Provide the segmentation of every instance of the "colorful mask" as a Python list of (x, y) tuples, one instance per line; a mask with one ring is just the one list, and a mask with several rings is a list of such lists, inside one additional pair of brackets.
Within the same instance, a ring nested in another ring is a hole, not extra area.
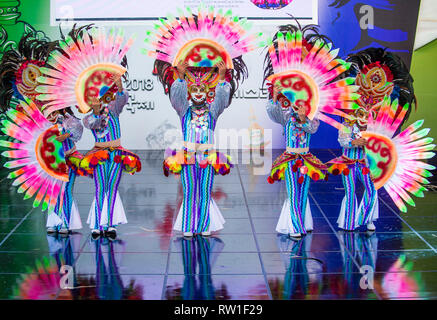
[(35, 101), (35, 98), (38, 93), (36, 92), (36, 88), (39, 84), (37, 80), (41, 73), (40, 69), (44, 64), (43, 62), (36, 60), (30, 60), (22, 63), (20, 67), (15, 74), (15, 83), (18, 91), (22, 96), (26, 97)]
[(385, 65), (381, 65), (379, 61), (366, 66), (359, 72), (356, 78), (356, 85), (360, 86), (358, 92), (361, 96), (357, 101), (358, 105), (372, 115), (373, 119), (376, 119), (378, 113), (382, 102), (385, 96), (390, 96), (392, 93), (394, 88), (393, 79), (393, 75), (389, 68)]
[(351, 113), (349, 114), (350, 118), (345, 118), (345, 122), (351, 125), (355, 124), (356, 123), (361, 127), (366, 127), (367, 125), (369, 116), (369, 112), (363, 108), (358, 108)]
[(206, 100), (208, 103), (212, 103), (215, 97), (215, 88), (217, 85), (219, 80), (219, 76), (215, 69), (216, 68), (189, 68), (186, 72), (185, 80), (187, 81), (188, 90), (189, 94), (189, 99), (193, 100), (197, 104), (198, 104)]
[(60, 115), (59, 111), (55, 111), (51, 113), (46, 117), (49, 122), (53, 123), (57, 123), (60, 116)]
[(189, 87), (189, 91), (190, 99), (197, 104), (199, 104), (205, 101), (207, 97), (207, 94), (209, 90), (207, 85), (205, 84), (195, 85), (197, 84), (193, 84)]

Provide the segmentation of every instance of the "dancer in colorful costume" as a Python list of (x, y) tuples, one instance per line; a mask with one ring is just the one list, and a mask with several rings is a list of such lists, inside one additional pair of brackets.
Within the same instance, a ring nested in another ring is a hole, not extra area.
[(48, 233), (60, 232), (64, 234), (68, 233), (72, 230), (81, 229), (82, 225), (77, 205), (73, 197), (73, 190), (75, 181), (77, 175), (86, 176), (91, 175), (80, 164), (83, 156), (76, 148), (75, 144), (80, 140), (83, 132), (83, 127), (80, 120), (74, 116), (74, 114), (70, 108), (55, 111), (48, 115), (47, 119), (51, 122), (59, 125), (60, 133), (56, 140), (62, 143), (64, 153), (68, 169), (68, 181), (65, 185), (65, 190), (63, 195), (63, 199), (58, 198), (54, 211), (49, 213), (46, 225)]
[(152, 45), (154, 50), (147, 52), (156, 58), (154, 74), (157, 74), (165, 90), (169, 94), (172, 105), (180, 117), (184, 145), (181, 151), (174, 151), (164, 160), (164, 175), (171, 173), (181, 176), (184, 198), (173, 229), (184, 232), (184, 236), (191, 237), (195, 232), (207, 237), (213, 232), (223, 228), (224, 219), (211, 195), (215, 174), (227, 175), (231, 169), (230, 157), (214, 150), (214, 130), (219, 116), (229, 105), (240, 80), (247, 78), (247, 69), (242, 58), (243, 54), (255, 48), (253, 42), (256, 35), (249, 35), (246, 29), (250, 27), (247, 21), (233, 16), (230, 10), (223, 15), (222, 10), (215, 12), (212, 7), (207, 11), (200, 5), (197, 15), (193, 15), (189, 7), (187, 16), (180, 10), (178, 21), (173, 17), (168, 17), (167, 21), (162, 21), (162, 26), (157, 26), (158, 33), (148, 32), (147, 42), (151, 42), (150, 36), (156, 36)]
[(127, 43), (123, 45), (123, 37), (121, 31), (116, 35), (112, 29), (108, 37), (104, 31), (93, 28), (77, 39), (67, 36), (65, 40), (60, 42), (60, 46), (67, 56), (59, 54), (52, 54), (48, 62), (52, 68), (43, 70), (44, 76), (38, 79), (43, 84), (36, 89), (40, 94), (37, 99), (48, 101), (44, 107), (47, 113), (60, 109), (65, 105), (77, 103), (79, 111), (85, 113), (93, 111), (83, 119), (84, 127), (91, 129), (96, 141), (94, 148), (85, 155), (81, 162), (81, 166), (93, 174), (96, 188), (95, 199), (91, 207), (88, 222), (92, 231), (92, 235), (95, 239), (104, 233), (112, 237), (116, 237), (116, 226), (127, 222), (123, 206), (118, 191), (122, 170), (132, 174), (141, 169), (141, 164), (138, 156), (122, 147), (120, 142), (121, 134), (119, 116), (128, 100), (128, 93), (122, 89), (121, 77), (127, 70), (121, 65), (126, 65), (125, 54), (134, 41), (130, 38)]
[[(353, 231), (360, 226), (366, 225), (368, 230), (373, 232), (376, 228), (374, 222), (379, 218), (379, 208), (377, 192), (372, 178), (369, 174), (370, 170), (365, 151), (368, 141), (362, 137), (361, 132), (366, 131), (369, 117), (376, 121), (385, 97), (390, 96), (392, 100), (399, 99), (398, 110), (395, 110), (394, 119), (398, 116), (404, 106), (409, 107), (400, 126), (407, 119), (410, 112), (411, 103), (415, 102), (414, 91), (412, 84), (413, 80), (406, 66), (399, 57), (380, 48), (370, 48), (361, 52), (350, 55), (347, 60), (353, 64), (348, 71), (350, 76), (356, 77), (356, 85), (359, 86), (358, 92), (360, 96), (356, 103), (360, 107), (350, 112), (350, 119), (345, 119), (343, 124), (348, 130), (340, 130), (338, 140), (344, 151), (341, 156), (331, 160), (327, 163), (330, 173), (336, 175), (341, 174), (345, 191), (345, 196), (342, 201), (339, 217), (337, 221), (339, 228), (349, 231)], [(356, 195), (356, 179), (361, 181), (364, 187), (364, 193), (359, 206)]]
[(98, 229), (107, 228), (105, 233), (115, 235), (116, 231), (115, 227), (120, 224), (125, 224), (127, 221), (122, 203), (118, 191), (118, 187), (120, 182), (122, 171), (132, 174), (141, 170), (141, 162), (137, 155), (122, 147), (120, 143), (121, 133), (120, 129), (119, 116), (127, 102), (129, 95), (123, 88), (121, 80), (118, 76), (114, 81), (116, 85), (106, 89), (104, 87), (100, 93), (101, 96), (98, 103), (92, 105), (93, 112), (85, 117), (83, 120), (85, 128), (91, 129), (95, 139), (95, 147), (85, 155), (84, 162), (91, 167), (95, 166), (93, 170), (96, 189), (96, 196), (91, 208), (88, 222), (93, 229), (92, 234), (98, 235)]
[[(44, 116), (51, 122), (57, 124), (60, 130), (60, 135), (55, 139), (62, 143), (64, 153), (68, 169), (69, 180), (65, 185), (65, 190), (63, 198), (58, 198), (54, 211), (49, 214), (46, 225), (48, 233), (58, 232), (64, 234), (71, 232), (71, 230), (81, 229), (82, 225), (76, 202), (74, 201), (73, 192), (74, 185), (77, 175), (92, 177), (92, 171), (82, 167), (81, 163), (83, 156), (76, 148), (75, 144), (82, 138), (83, 128), (81, 121), (74, 114), (71, 107), (56, 110), (50, 113), (44, 111)], [(74, 42), (80, 37), (92, 26), (87, 25), (77, 28), (75, 24), (68, 35)], [(65, 35), (61, 33), (61, 40), (66, 41)], [(64, 51), (58, 50), (62, 53)]]
[[(38, 84), (38, 78), (42, 73), (49, 55), (56, 51), (61, 52), (58, 41), (52, 43), (46, 39), (38, 39), (37, 35), (33, 33), (28, 33), (21, 39), (17, 50), (8, 50), (3, 57), (0, 69), (4, 75), (2, 79), (1, 88), (2, 106), (17, 106), (17, 110), (24, 112), (19, 103), (20, 100), (31, 99), (39, 109), (43, 110), (43, 103), (37, 99), (38, 92), (36, 90)], [(60, 136), (55, 139), (62, 144), (64, 153), (68, 167), (68, 180), (65, 184), (65, 192), (59, 194), (54, 211), (48, 212), (47, 227), (47, 231), (50, 233), (56, 232), (67, 233), (71, 230), (78, 229), (82, 227), (77, 207), (73, 199), (72, 191), (75, 179), (77, 173), (84, 175), (87, 173), (83, 170), (79, 169), (79, 163), (83, 156), (76, 149), (74, 145), (81, 137), (83, 129), (79, 119), (75, 118), (73, 112), (69, 108), (53, 112), (49, 115), (44, 112), (44, 116), (51, 122), (55, 124), (59, 124), (58, 128)], [(75, 32), (74, 27), (70, 34)]]
[[(368, 141), (362, 137), (361, 132), (366, 130), (367, 126), (362, 126), (356, 121), (346, 121), (344, 123), (348, 130), (339, 131), (338, 141), (343, 149), (342, 155), (328, 162), (329, 172), (334, 175), (342, 174), (342, 179), (345, 192), (345, 196), (342, 201), (340, 212), (337, 222), (339, 228), (349, 231), (354, 231), (358, 226), (366, 225), (369, 231), (374, 231), (375, 227), (374, 222), (379, 218), (378, 201), (377, 192), (372, 181), (365, 153), (365, 147)], [(359, 207), (356, 195), (356, 182), (357, 178), (361, 181), (364, 187), (364, 193)]]
[(332, 81), (351, 66), (336, 57), (339, 50), (331, 50), (332, 44), (328, 43), (324, 36), (319, 34), (316, 26), (307, 26), (302, 28), (291, 25), (282, 26), (269, 45), (266, 57), (265, 79), (269, 82), (270, 99), (267, 105), (267, 111), (271, 119), (283, 126), (287, 145), (286, 151), (275, 160), (272, 167), (269, 183), (286, 179), (288, 197), (284, 203), (276, 229), (280, 233), (288, 234), (295, 239), (300, 237), (313, 229), (312, 217), (308, 197), (308, 192), (310, 180), (327, 179), (327, 168), (321, 161), (309, 152), (309, 146), (311, 135), (317, 131), (320, 119), (337, 128), (342, 128), (341, 124), (329, 117), (325, 113), (348, 116), (339, 109), (352, 109), (357, 107), (353, 101), (358, 97), (354, 92), (358, 89), (352, 85), (353, 79), (338, 81)]

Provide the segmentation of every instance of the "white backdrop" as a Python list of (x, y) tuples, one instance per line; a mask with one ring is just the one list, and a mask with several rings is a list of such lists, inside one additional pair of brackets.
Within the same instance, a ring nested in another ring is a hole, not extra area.
[[(84, 19), (91, 17), (97, 17), (103, 20), (94, 20), (88, 21), (109, 29), (108, 25), (117, 24), (124, 28), (127, 37), (133, 34), (137, 34), (137, 39), (127, 55), (129, 67), (129, 81), (124, 84), (130, 95), (129, 104), (121, 115), (122, 142), (123, 146), (129, 149), (163, 149), (169, 146), (174, 140), (174, 134), (180, 132), (180, 123), (175, 111), (171, 107), (168, 97), (164, 94), (162, 86), (152, 74), (154, 60), (140, 52), (144, 46), (145, 30), (151, 28), (152, 21), (122, 21), (116, 19), (130, 16), (153, 17), (165, 15), (169, 12), (176, 15), (176, 8), (188, 3), (193, 9), (198, 1), (192, 0), (179, 1), (175, 0), (159, 0), (159, 6), (149, 6), (153, 1), (121, 0), (109, 1), (97, 0), (92, 1), (96, 6), (101, 5), (97, 11), (85, 5), (89, 0), (52, 0), (52, 19), (55, 25), (59, 25), (59, 19), (72, 18), (80, 24), (85, 24)], [(217, 124), (216, 137), (223, 130), (233, 130), (241, 135), (254, 136), (253, 141), (242, 141), (230, 148), (246, 148), (251, 144), (258, 145), (260, 142), (258, 132), (250, 129), (273, 130), (266, 133), (265, 147), (283, 148), (284, 144), (281, 126), (275, 124), (268, 118), (265, 108), (267, 92), (261, 89), (263, 77), (263, 64), (265, 52), (262, 48), (248, 54), (243, 57), (249, 70), (249, 78), (241, 85), (230, 106), (221, 116)], [(280, 10), (267, 10), (258, 8), (248, 0), (230, 1), (239, 6), (233, 8), (234, 14), (248, 13), (247, 15), (258, 16), (262, 14), (268, 19), (272, 17), (285, 17), (285, 12), (298, 16), (313, 17), (313, 20), (301, 20), (302, 24), (317, 21), (317, 1), (295, 0), (288, 6)], [(255, 19), (251, 32), (263, 32), (267, 36), (271, 36), (278, 26), (285, 22), (280, 20), (267, 20), (262, 23)], [(82, 140), (78, 144), (78, 149), (90, 149), (94, 143), (90, 130), (85, 130)], [(203, 3), (225, 3), (229, 0), (212, 0)], [(102, 21), (106, 18), (114, 19), (114, 21)], [(71, 27), (65, 27), (66, 31)]]

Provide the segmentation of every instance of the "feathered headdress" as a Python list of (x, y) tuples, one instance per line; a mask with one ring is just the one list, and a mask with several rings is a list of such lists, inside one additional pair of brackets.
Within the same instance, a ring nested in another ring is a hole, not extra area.
[(432, 151), (436, 145), (432, 144), (433, 139), (427, 136), (431, 129), (419, 129), (425, 121), (419, 120), (413, 123), (400, 133), (395, 136), (395, 133), (398, 129), (406, 116), (409, 109), (409, 105), (400, 106), (397, 99), (391, 102), (390, 97), (385, 97), (381, 103), (381, 107), (376, 118), (369, 117), (366, 131), (361, 132), (362, 137), (367, 139), (366, 153), (369, 160), (369, 166), (376, 189), (384, 187), (394, 202), (403, 213), (407, 211), (404, 201), (414, 207), (415, 203), (408, 193), (410, 193), (418, 197), (424, 197), (424, 191), (428, 190), (422, 185), (430, 183), (426, 178), (433, 176), (428, 170), (434, 170), (435, 167), (419, 160), (430, 159), (435, 155)]
[(175, 66), (181, 61), (187, 62), (190, 67), (200, 67), (207, 68), (214, 67), (219, 61), (225, 61), (228, 71), (227, 77), (231, 83), (231, 96), (237, 88), (239, 81), (247, 77), (247, 68), (242, 59), (242, 55), (260, 46), (256, 44), (257, 38), (263, 34), (248, 34), (251, 25), (247, 20), (232, 16), (232, 11), (228, 10), (224, 15), (222, 8), (215, 12), (213, 6), (207, 10), (201, 5), (198, 10), (197, 16), (193, 14), (189, 8), (186, 9), (187, 15), (179, 8), (179, 20), (170, 15), (166, 20), (161, 19), (161, 25), (155, 24), (155, 31), (147, 31), (147, 37), (145, 41), (151, 45), (153, 50), (144, 50), (144, 53), (156, 58), (154, 74), (158, 75), (159, 79), (163, 85), (166, 94), (175, 78)]
[(69, 179), (62, 144), (54, 138), (60, 133), (58, 126), (51, 123), (47, 120), (32, 101), (27, 100), (27, 103), (21, 100), (20, 105), (24, 112), (22, 113), (11, 108), (6, 113), (10, 120), (2, 120), (1, 130), (8, 136), (14, 138), (16, 142), (12, 142), (4, 140), (0, 140), (0, 146), (12, 149), (2, 152), (2, 156), (14, 159), (5, 163), (4, 166), (9, 169), (15, 169), (7, 175), (9, 179), (14, 179), (12, 185), (16, 186), (21, 185), (18, 189), (18, 193), (25, 193), (24, 199), (31, 198), (36, 194), (33, 206), (38, 207), (42, 202), (42, 210), (53, 210), (59, 195), (63, 195), (65, 183)]
[(25, 97), (35, 101), (35, 97), (38, 93), (35, 90), (38, 84), (37, 79), (41, 74), (40, 69), (45, 63), (50, 53), (59, 48), (57, 41), (51, 41), (47, 38), (41, 38), (37, 32), (31, 32), (24, 35), (20, 40), (17, 49), (10, 49), (3, 54), (0, 64), (0, 109), (5, 112), (10, 106), (11, 100), (13, 96), (17, 99), (23, 100)]
[(37, 79), (42, 84), (35, 89), (40, 93), (36, 98), (45, 102), (43, 109), (45, 114), (73, 105), (77, 104), (80, 112), (85, 113), (90, 110), (90, 98), (99, 96), (100, 89), (105, 86), (111, 87), (113, 83), (110, 78), (114, 73), (123, 75), (127, 70), (121, 64), (134, 39), (130, 38), (125, 44), (122, 29), (116, 34), (113, 28), (107, 36), (104, 30), (92, 28), (88, 32), (84, 32), (82, 36), (78, 35), (76, 40), (70, 34), (60, 41), (61, 52), (53, 52), (46, 63), (52, 68), (41, 68), (43, 75)]
[(273, 86), (277, 84), (283, 88), (281, 95), (293, 105), (306, 107), (308, 118), (312, 119), (316, 117), (339, 129), (344, 128), (341, 124), (325, 114), (330, 114), (348, 117), (341, 109), (352, 110), (358, 107), (354, 101), (360, 96), (356, 92), (359, 88), (353, 85), (355, 78), (336, 79), (348, 69), (351, 64), (337, 58), (338, 49), (332, 50), (332, 44), (323, 36), (318, 33), (317, 26), (310, 25), (303, 28), (290, 25), (280, 27), (280, 30), (269, 43), (265, 61), (265, 81), (270, 82), (270, 93)]
[[(360, 86), (358, 93), (361, 95), (357, 102), (360, 107), (360, 112), (371, 114), (375, 120), (385, 96), (390, 96), (393, 102), (397, 98), (401, 107), (408, 103), (409, 107), (403, 121), (408, 119), (413, 102), (417, 107), (413, 84), (413, 79), (407, 67), (400, 57), (395, 54), (380, 48), (369, 48), (354, 54), (350, 54), (346, 61), (353, 63), (351, 67), (348, 71), (349, 75), (356, 77), (356, 85)], [(399, 113), (402, 107), (398, 111)]]

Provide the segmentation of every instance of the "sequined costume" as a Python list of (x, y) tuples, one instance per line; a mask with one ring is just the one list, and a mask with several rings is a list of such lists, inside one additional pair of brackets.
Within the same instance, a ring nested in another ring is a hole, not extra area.
[(96, 115), (92, 113), (88, 115), (82, 120), (85, 127), (91, 130), (95, 139), (95, 147), (87, 153), (82, 161), (84, 167), (92, 168), (94, 174), (95, 192), (95, 198), (91, 206), (87, 222), (92, 229), (103, 229), (107, 227), (114, 227), (118, 225), (127, 223), (124, 208), (118, 190), (122, 172), (123, 171), (133, 174), (141, 169), (141, 164), (138, 156), (130, 151), (123, 148), (120, 143), (121, 132), (119, 116), (127, 102), (129, 96), (127, 92), (117, 92), (115, 100), (103, 106), (107, 113)]
[[(156, 58), (153, 72), (163, 85), (165, 93), (170, 95), (170, 99), (181, 120), (183, 139), (183, 148), (179, 151), (174, 150), (166, 153), (163, 165), (164, 173), (167, 177), (170, 173), (180, 175), (184, 194), (184, 199), (174, 226), (175, 230), (183, 231), (185, 236), (192, 236), (195, 232), (207, 236), (210, 232), (222, 229), (224, 220), (211, 195), (215, 174), (227, 175), (232, 166), (229, 156), (214, 150), (214, 131), (218, 118), (225, 108), (230, 105), (232, 97), (238, 86), (247, 76), (247, 68), (241, 56), (256, 48), (255, 42), (262, 34), (249, 34), (250, 27), (245, 19), (233, 16), (230, 9), (224, 16), (222, 10), (215, 11), (213, 7), (206, 9), (200, 5), (196, 15), (187, 7), (187, 14), (180, 10), (178, 17), (170, 16), (152, 31), (148, 31), (145, 42), (150, 48), (144, 52)], [(178, 65), (184, 69), (183, 74), (179, 74)]]
[[(360, 130), (356, 122), (352, 124), (345, 122), (344, 124), (349, 130), (346, 132), (340, 130), (338, 140), (343, 149), (342, 156), (332, 160), (327, 163), (330, 172), (334, 175), (342, 174), (342, 179), (345, 192), (345, 196), (342, 201), (339, 217), (337, 221), (339, 228), (350, 231), (355, 230), (358, 226), (366, 225), (377, 220), (379, 215), (377, 191), (371, 178), (364, 147), (357, 146), (353, 146), (351, 142), (356, 139), (360, 138)], [(359, 206), (358, 205), (356, 194), (356, 188), (357, 178), (361, 181), (364, 187), (364, 193)]]
[[(215, 172), (214, 163), (210, 163), (208, 159), (212, 156), (228, 158), (213, 150), (214, 138), (214, 131), (218, 118), (228, 105), (230, 92), (230, 84), (225, 82), (216, 86), (216, 96), (212, 103), (205, 102), (202, 107), (191, 105), (187, 99), (188, 94), (186, 81), (179, 79), (172, 84), (170, 98), (173, 107), (180, 116), (184, 143), (183, 153), (187, 155), (187, 163), (182, 165), (180, 175), (184, 193), (184, 199), (174, 226), (174, 230), (197, 233), (220, 230), (223, 226), (224, 220), (216, 204), (211, 196)], [(206, 147), (201, 149), (195, 149), (200, 144)]]
[(316, 157), (309, 152), (310, 136), (317, 131), (320, 119), (340, 130), (343, 126), (327, 114), (349, 116), (340, 109), (353, 110), (355, 106), (353, 100), (357, 99), (356, 88), (352, 86), (354, 79), (338, 80), (339, 75), (343, 74), (350, 66), (337, 57), (338, 50), (334, 50), (332, 44), (328, 42), (326, 37), (318, 33), (318, 27), (313, 25), (303, 27), (290, 24), (281, 26), (268, 45), (265, 59), (264, 80), (267, 84), (271, 100), (267, 105), (267, 111), (271, 119), (283, 126), (286, 140), (286, 150), (274, 161), (268, 182), (273, 183), (280, 180), (286, 180), (288, 197), (284, 204), (276, 229), (279, 233), (283, 233), (298, 237), (313, 229), (311, 213), (308, 198), (308, 191), (310, 178), (314, 180), (327, 179), (327, 167)]
[(286, 140), (286, 151), (275, 160), (272, 170), (272, 176), (279, 180), (285, 179), (286, 183), (288, 197), (284, 203), (276, 229), (280, 233), (298, 233), (305, 234), (309, 231), (313, 230), (311, 211), (308, 198), (308, 191), (311, 178), (317, 180), (324, 175), (325, 166), (318, 159), (309, 152), (309, 146), (312, 134), (316, 132), (319, 126), (319, 119), (308, 120), (308, 117), (304, 123), (299, 123), (297, 114), (291, 109), (283, 110), (278, 102), (274, 103), (271, 99), (267, 105), (267, 112), (271, 120), (283, 126)]

